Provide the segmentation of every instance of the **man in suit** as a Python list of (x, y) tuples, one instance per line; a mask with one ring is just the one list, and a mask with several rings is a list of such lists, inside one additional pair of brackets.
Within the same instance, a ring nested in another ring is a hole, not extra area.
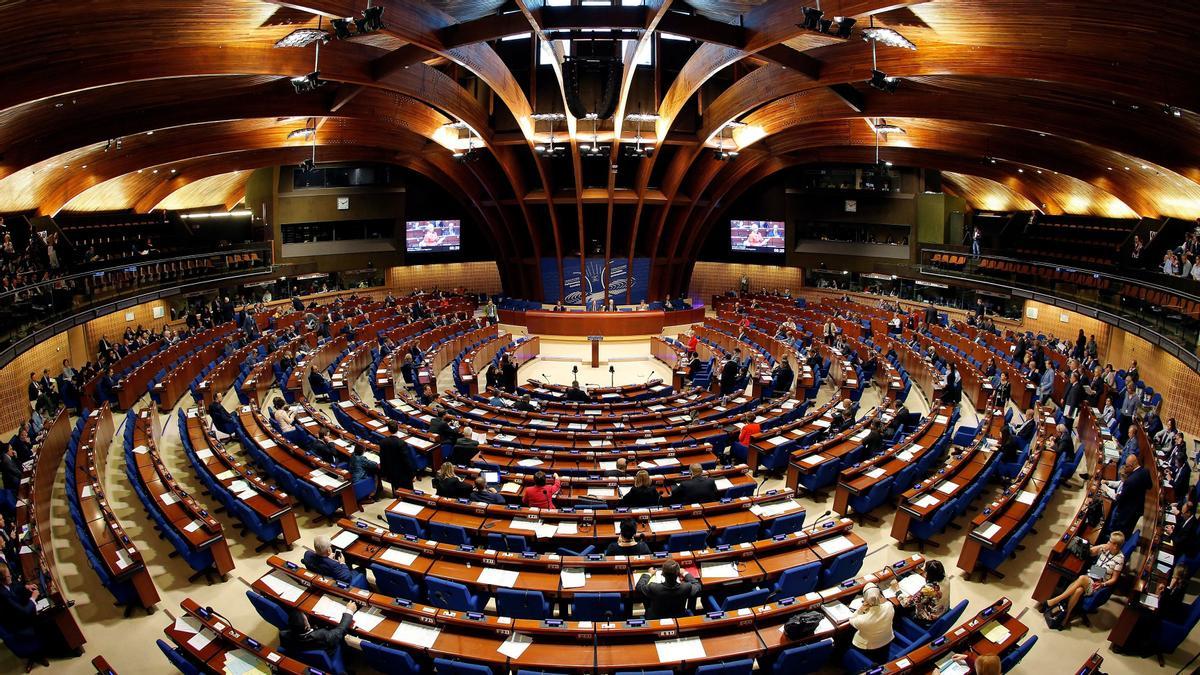
[(865, 458), (873, 457), (878, 454), (882, 449), (883, 436), (880, 430), (880, 423), (877, 419), (870, 423), (868, 433), (862, 442), (865, 452)]
[(648, 573), (641, 575), (636, 585), (636, 590), (643, 598), (645, 609), (645, 618), (651, 620), (677, 618), (685, 615), (693, 598), (700, 594), (701, 584), (688, 573), (684, 573), (681, 580), (679, 563), (671, 558), (663, 563), (661, 583), (652, 581), (653, 569)]
[(1070, 420), (1072, 427), (1080, 406), (1084, 400), (1084, 387), (1079, 375), (1078, 371), (1072, 371), (1070, 377), (1070, 381), (1063, 398), (1063, 413), (1064, 417)]
[(317, 574), (345, 583), (350, 583), (354, 576), (352, 570), (344, 563), (336, 559), (342, 556), (339, 552), (333, 551), (330, 539), (324, 535), (318, 535), (314, 540), (314, 550), (305, 552), (302, 558), (302, 562), (305, 568)]
[(605, 477), (625, 477), (628, 475), (627, 471), (628, 461), (626, 457), (621, 457), (616, 460), (616, 467), (605, 472)]
[(1037, 432), (1037, 422), (1033, 408), (1029, 408), (1025, 413), (1023, 417), (1023, 421), (1019, 424), (1009, 423), (1012, 429), (1015, 437), (1022, 442), (1028, 444)]
[(305, 449), (327, 462), (332, 463), (336, 461), (336, 453), (331, 445), (332, 441), (329, 430), (324, 427), (320, 427), (317, 436), (311, 439), (307, 444)]
[(454, 441), (451, 456), (451, 460), (455, 465), (462, 466), (470, 466), (475, 457), (479, 451), (479, 442), (471, 438), (472, 434), (472, 430), (468, 427), (464, 426), (461, 431), (461, 436)]
[(1187, 499), (1183, 499), (1179, 511), (1176, 517), (1176, 522), (1173, 526), (1169, 525), (1172, 529), (1170, 533), (1172, 543), (1176, 553), (1177, 563), (1180, 556), (1193, 557), (1200, 549), (1200, 522), (1196, 518), (1194, 503)]
[(1166, 472), (1165, 478), (1171, 484), (1176, 505), (1181, 504), (1185, 502), (1191, 485), (1191, 470), (1190, 465), (1185, 456), (1171, 463)]
[(398, 424), (394, 421), (389, 421), (387, 425), (387, 434), (379, 441), (380, 459), (380, 471), (384, 479), (391, 484), (393, 491), (400, 489), (412, 490), (416, 471), (410, 448), (396, 435), (399, 429)]
[(668, 500), (669, 504), (685, 504), (702, 503), (716, 501), (718, 497), (718, 490), (714, 480), (704, 475), (702, 467), (698, 462), (689, 467), (690, 478), (681, 482), (672, 491)]
[(576, 402), (589, 402), (590, 398), (586, 391), (581, 388), (578, 381), (573, 381), (566, 393), (566, 400)]
[(728, 395), (733, 393), (736, 387), (739, 369), (737, 361), (732, 356), (724, 361), (722, 365), (720, 379), (720, 390), (722, 395)]
[[(1063, 457), (1063, 461), (1073, 461), (1075, 457), (1075, 446), (1073, 442), (1072, 435), (1068, 427), (1063, 424), (1056, 425), (1056, 433), (1054, 445), (1054, 450), (1059, 456)], [(1070, 480), (1070, 475), (1065, 478)]]
[(784, 356), (780, 363), (774, 368), (772, 373), (773, 377), (772, 396), (774, 397), (787, 395), (791, 390), (794, 378), (794, 372), (790, 363), (789, 357)]
[(900, 404), (894, 413), (891, 419), (884, 428), (882, 432), (883, 437), (887, 439), (892, 439), (899, 430), (910, 412), (904, 404)]
[(325, 651), (331, 658), (342, 644), (353, 623), (353, 616), (357, 610), (357, 605), (352, 601), (348, 601), (338, 625), (330, 628), (314, 628), (310, 625), (306, 614), (299, 610), (291, 610), (289, 617), (289, 628), (280, 631), (280, 646), (292, 656), (307, 651)]
[(494, 489), (489, 487), (484, 476), (480, 475), (475, 478), (474, 483), (474, 488), (469, 497), (470, 500), (484, 503), (500, 505), (505, 504), (505, 498)]
[(693, 351), (689, 353), (687, 363), (687, 378), (689, 382), (694, 381), (701, 369), (702, 363), (697, 353)]
[(15, 494), (19, 487), (22, 474), (21, 466), (17, 456), (16, 448), (13, 447), (12, 442), (3, 447), (0, 453), (0, 477), (3, 489), (11, 491)]
[(507, 355), (502, 358), (501, 367), (502, 376), (501, 383), (502, 388), (511, 393), (515, 391), (517, 384), (518, 371), (517, 367)]
[(1144, 510), (1146, 492), (1151, 487), (1150, 475), (1141, 465), (1136, 453), (1127, 459), (1122, 470), (1123, 479), (1119, 481), (1107, 481), (1108, 486), (1116, 491), (1108, 531), (1120, 531), (1128, 536), (1142, 517)]
[(219, 401), (215, 400), (208, 406), (207, 411), (216, 429), (224, 434), (235, 434), (237, 427), (237, 423), (231, 414), (222, 405)]
[(429, 431), (437, 437), (440, 443), (452, 443), (456, 441), (461, 437), (461, 433), (452, 427), (446, 420), (444, 411), (438, 411), (436, 415), (429, 425)]

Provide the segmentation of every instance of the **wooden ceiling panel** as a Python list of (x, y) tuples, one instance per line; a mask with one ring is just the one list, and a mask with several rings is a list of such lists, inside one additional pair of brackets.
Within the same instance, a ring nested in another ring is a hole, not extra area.
[(1041, 210), (1039, 205), (1034, 203), (1011, 187), (997, 181), (974, 175), (946, 171), (941, 174), (945, 191), (963, 198), (972, 209), (991, 211), (1026, 211)]
[(152, 207), (152, 210), (164, 209), (169, 210), (183, 210), (214, 206), (229, 208), (244, 199), (246, 184), (253, 172), (238, 170), (196, 180), (180, 188)]

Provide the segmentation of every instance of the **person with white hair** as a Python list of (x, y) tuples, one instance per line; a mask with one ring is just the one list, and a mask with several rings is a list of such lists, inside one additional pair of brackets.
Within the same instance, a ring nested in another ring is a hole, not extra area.
[(302, 558), (302, 562), (306, 569), (329, 578), (346, 583), (351, 583), (354, 577), (352, 570), (345, 563), (338, 560), (341, 556), (340, 552), (334, 550), (328, 536), (319, 535), (314, 538), (314, 550), (305, 552)]
[(849, 621), (856, 631), (851, 643), (875, 664), (883, 663), (889, 661), (889, 646), (894, 638), (893, 626), (894, 606), (886, 600), (876, 584), (868, 583), (864, 588), (862, 605)]

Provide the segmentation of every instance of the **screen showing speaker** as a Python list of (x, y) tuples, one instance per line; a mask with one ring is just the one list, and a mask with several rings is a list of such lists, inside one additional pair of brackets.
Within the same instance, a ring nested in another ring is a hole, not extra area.
[(410, 253), (441, 252), (451, 252), (460, 250), (460, 244), (461, 224), (459, 220), (427, 220), (423, 221), (406, 221), (406, 251)]
[(783, 253), (785, 244), (784, 236), (785, 228), (783, 221), (731, 220), (730, 224), (731, 250), (736, 251), (773, 253)]

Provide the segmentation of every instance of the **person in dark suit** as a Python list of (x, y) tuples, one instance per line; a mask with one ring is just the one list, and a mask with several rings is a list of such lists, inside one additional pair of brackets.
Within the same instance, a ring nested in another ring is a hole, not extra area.
[(648, 472), (644, 470), (640, 470), (635, 474), (633, 486), (618, 502), (618, 506), (634, 508), (657, 506), (661, 504), (661, 496), (652, 484)]
[(1007, 372), (1002, 372), (1000, 376), (1000, 384), (995, 388), (996, 404), (1002, 406), (1006, 406), (1011, 397), (1011, 384), (1008, 379)]
[[(40, 640), (53, 643), (58, 641), (53, 638), (54, 631), (40, 629), (41, 623), (38, 619), (36, 604), (39, 594), (38, 586), (33, 583), (22, 584), (16, 581), (7, 565), (0, 565), (0, 624), (11, 635), (10, 639), (31, 643)], [(39, 654), (30, 659), (30, 666), (34, 662), (49, 667), (44, 654)]]
[(328, 398), (332, 392), (332, 383), (322, 370), (313, 367), (308, 374), (308, 383), (318, 401), (328, 400)]
[(690, 478), (681, 482), (672, 491), (667, 503), (672, 504), (687, 504), (711, 502), (718, 500), (718, 492), (715, 481), (708, 477), (704, 476), (702, 467), (698, 462), (689, 467)]
[(1182, 504), (1186, 499), (1191, 486), (1191, 471), (1190, 464), (1185, 456), (1175, 460), (1168, 468), (1165, 478), (1171, 484), (1176, 504)]
[(702, 585), (687, 572), (680, 579), (680, 569), (677, 561), (669, 559), (662, 565), (662, 582), (652, 582), (653, 568), (650, 573), (641, 575), (636, 585), (637, 592), (642, 596), (646, 611), (645, 618), (651, 620), (668, 618), (677, 618), (685, 615), (693, 598), (699, 594)]
[(578, 381), (573, 381), (570, 387), (566, 392), (566, 400), (577, 402), (589, 402), (591, 399), (587, 392), (582, 389)]
[(502, 505), (506, 503), (504, 497), (495, 490), (489, 487), (484, 476), (480, 475), (475, 478), (474, 483), (474, 488), (469, 496), (470, 500), (484, 503)]
[(379, 471), (379, 464), (365, 456), (365, 448), (362, 445), (356, 444), (347, 462), (347, 467), (351, 477), (352, 482), (357, 482), (369, 477), (374, 478), (376, 481), (375, 497), (381, 493), (381, 485), (378, 479)]
[(224, 408), (219, 401), (215, 400), (207, 407), (208, 414), (217, 430), (225, 434), (234, 434), (237, 429), (237, 422), (229, 411)]
[(336, 559), (342, 556), (339, 552), (334, 552), (329, 537), (319, 534), (314, 540), (314, 550), (305, 552), (302, 558), (302, 562), (306, 569), (320, 575), (345, 583), (350, 583), (354, 575), (349, 566)]
[(863, 438), (862, 444), (865, 450), (864, 457), (868, 458), (877, 455), (882, 449), (883, 436), (880, 430), (880, 424), (878, 420), (875, 420), (870, 423), (866, 437)]
[(458, 498), (468, 497), (473, 490), (472, 485), (464, 482), (457, 475), (455, 465), (449, 461), (443, 463), (433, 481), (436, 494), (441, 497)]
[(619, 555), (628, 556), (651, 555), (652, 551), (649, 547), (637, 534), (636, 522), (630, 519), (620, 521), (618, 540), (609, 544), (604, 553), (605, 556), (615, 556)]
[(1022, 449), (1016, 440), (1009, 426), (1006, 425), (1001, 428), (1001, 435), (999, 441), (998, 450), (1000, 454), (1001, 461), (1007, 464), (1015, 463), (1018, 459)]
[[(1063, 457), (1063, 461), (1074, 461), (1076, 449), (1069, 428), (1063, 424), (1058, 424), (1056, 427), (1056, 434), (1054, 444), (1054, 450), (1059, 456)], [(1068, 475), (1066, 479), (1071, 478)]]
[(514, 410), (525, 412), (535, 412), (539, 409), (533, 404), (531, 396), (528, 394), (524, 394), (512, 406)]
[(737, 361), (731, 357), (724, 361), (722, 365), (720, 379), (720, 390), (722, 395), (728, 395), (734, 393), (738, 377), (739, 367)]
[(1014, 436), (1020, 441), (1027, 444), (1035, 436), (1037, 429), (1037, 422), (1034, 411), (1031, 407), (1030, 409), (1025, 412), (1022, 422), (1013, 428)]
[(1077, 371), (1072, 371), (1070, 375), (1070, 380), (1063, 398), (1063, 415), (1073, 423), (1074, 420), (1078, 414), (1079, 408), (1083, 402), (1085, 393), (1083, 384)]
[(1179, 512), (1176, 516), (1176, 523), (1167, 527), (1171, 528), (1170, 535), (1177, 561), (1181, 556), (1191, 557), (1200, 551), (1200, 520), (1196, 518), (1194, 503), (1189, 499), (1185, 499), (1179, 508)]
[(451, 454), (451, 461), (458, 465), (469, 466), (479, 451), (479, 442), (471, 438), (471, 429), (468, 427), (463, 427), (461, 436), (455, 440)]
[(461, 433), (450, 425), (445, 418), (446, 416), (444, 411), (438, 411), (436, 415), (429, 425), (429, 431), (437, 437), (439, 442), (446, 443), (453, 443), (461, 437)]
[(19, 487), (22, 474), (22, 469), (17, 457), (17, 453), (11, 442), (2, 448), (0, 455), (0, 478), (2, 478), (2, 485), (5, 490), (11, 491), (15, 494)]
[(1151, 486), (1150, 476), (1146, 469), (1141, 467), (1137, 454), (1129, 456), (1123, 467), (1123, 479), (1119, 481), (1110, 481), (1106, 483), (1116, 491), (1108, 531), (1118, 531), (1128, 535), (1143, 515), (1145, 502), (1145, 494)]
[(894, 413), (892, 418), (882, 432), (883, 437), (887, 439), (893, 438), (900, 429), (905, 419), (910, 413), (905, 405), (901, 404)]
[(517, 367), (506, 354), (502, 359), (501, 364), (502, 382), (501, 386), (511, 394), (516, 390), (517, 384), (518, 371)]
[(348, 601), (338, 625), (330, 628), (314, 628), (310, 625), (306, 614), (299, 610), (291, 610), (289, 617), (289, 628), (280, 631), (280, 646), (290, 654), (294, 655), (306, 651), (323, 651), (332, 656), (342, 644), (352, 625), (357, 606), (354, 602)]
[(627, 474), (628, 461), (626, 457), (621, 457), (616, 460), (615, 464), (616, 464), (615, 468), (606, 470), (604, 473), (605, 477), (625, 477)]
[(785, 356), (772, 371), (772, 397), (787, 395), (791, 390), (794, 378), (794, 372), (791, 365), (789, 357)]
[(387, 425), (387, 433), (379, 443), (380, 459), (380, 472), (383, 478), (391, 484), (393, 492), (398, 489), (412, 490), (416, 472), (416, 468), (410, 448), (397, 435), (399, 428), (395, 421), (389, 421)]
[(337, 459), (337, 454), (333, 448), (329, 430), (324, 427), (320, 427), (316, 436), (307, 442), (305, 449), (325, 461), (331, 463), (336, 463)]
[(689, 352), (687, 359), (687, 378), (689, 382), (695, 380), (702, 366), (702, 363), (697, 353), (693, 351), (694, 352)]
[(1186, 600), (1186, 590), (1189, 578), (1186, 566), (1176, 564), (1167, 583), (1160, 583), (1157, 591), (1159, 595), (1159, 611), (1157, 617), (1160, 621), (1163, 620), (1182, 623), (1189, 611), (1189, 604)]

